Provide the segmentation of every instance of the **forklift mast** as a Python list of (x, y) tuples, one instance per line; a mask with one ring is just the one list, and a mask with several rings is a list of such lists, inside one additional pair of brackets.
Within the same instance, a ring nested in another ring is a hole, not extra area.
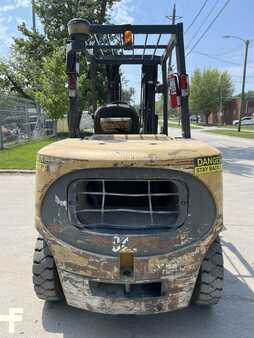
[(155, 99), (158, 70), (158, 66), (156, 65), (151, 66), (147, 65), (143, 65), (142, 68), (141, 94), (141, 125), (145, 134), (156, 134), (158, 127), (158, 119), (156, 114), (155, 116)]
[(121, 101), (121, 85), (120, 66), (118, 65), (107, 65), (107, 74), (108, 90), (108, 94), (109, 102), (117, 102)]
[[(106, 66), (108, 96), (108, 103), (120, 102), (122, 97), (121, 92), (121, 84), (120, 65), (140, 65), (142, 70), (141, 83), (140, 124), (140, 132), (146, 134), (157, 133), (158, 127), (158, 117), (155, 112), (155, 97), (156, 93), (162, 93), (163, 97), (163, 126), (162, 133), (168, 135), (169, 82), (168, 68), (170, 70), (169, 59), (170, 61), (174, 50), (176, 54), (177, 75), (179, 79), (183, 76), (187, 77), (186, 72), (183, 33), (183, 24), (179, 23), (174, 25), (110, 25), (90, 24), (87, 20), (78, 18), (70, 21), (68, 27), (70, 37), (67, 44), (67, 71), (69, 78), (70, 116), (77, 114), (77, 83), (78, 77), (76, 64), (81, 56), (85, 56), (87, 61), (90, 65), (91, 86), (92, 94), (92, 104), (94, 113), (97, 107), (96, 86), (96, 69), (97, 65), (102, 65)], [(189, 117), (188, 96), (185, 89), (185, 94), (179, 95), (179, 106), (181, 110), (182, 134), (183, 138), (191, 138)], [(158, 82), (158, 67), (161, 67), (162, 78), (160, 85)], [(165, 39), (167, 39), (167, 42), (160, 42)]]

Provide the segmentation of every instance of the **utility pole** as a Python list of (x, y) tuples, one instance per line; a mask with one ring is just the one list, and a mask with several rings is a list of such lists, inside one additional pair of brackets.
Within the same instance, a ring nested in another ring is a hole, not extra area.
[(32, 0), (32, 26), (33, 24), (32, 28), (34, 33), (36, 32), (36, 24), (35, 9), (35, 4), (34, 0)]
[[(222, 79), (222, 75), (221, 73), (220, 82), (220, 109), (219, 107), (220, 116), (222, 119), (223, 112), (223, 108), (222, 93), (223, 93), (222, 86), (223, 82)], [(223, 118), (223, 125), (225, 121), (224, 120), (224, 115)]]
[(173, 9), (172, 20), (172, 24), (175, 24), (176, 16), (176, 4), (174, 3)]
[(242, 131), (241, 130), (241, 122), (242, 114), (244, 107), (245, 90), (246, 74), (247, 62), (249, 45), (251, 41), (247, 39), (247, 40), (244, 39), (238, 36), (237, 36), (225, 35), (227, 36), (223, 36), (223, 38), (232, 38), (240, 40), (245, 43), (245, 54), (243, 72), (242, 88), (241, 97), (240, 113), (238, 127), (238, 132)]
[(84, 4), (79, 2), (81, 1), (79, 0), (76, 1), (75, 9), (76, 17), (79, 17), (79, 13), (80, 5), (82, 5)]
[(176, 18), (176, 5), (174, 2), (172, 13), (172, 15), (166, 16), (167, 20), (168, 18), (171, 24), (175, 24)]
[(0, 150), (3, 150), (4, 149), (3, 134), (2, 130), (2, 126), (0, 123)]
[(242, 131), (241, 130), (241, 123), (242, 113), (244, 108), (245, 90), (246, 75), (247, 61), (248, 54), (249, 42), (251, 41), (247, 40), (245, 42), (245, 57), (244, 62), (243, 77), (242, 86), (241, 101), (240, 114), (238, 128), (238, 132)]
[[(176, 18), (176, 4), (174, 3), (173, 7), (172, 16), (168, 16), (169, 21), (171, 19), (172, 24), (175, 24)], [(172, 54), (171, 52), (171, 55), (169, 57), (168, 65), (169, 71), (168, 69), (169, 73), (171, 70)]]

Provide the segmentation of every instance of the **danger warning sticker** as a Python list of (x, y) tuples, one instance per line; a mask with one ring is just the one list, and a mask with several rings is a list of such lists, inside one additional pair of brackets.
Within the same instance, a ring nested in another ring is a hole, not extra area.
[(194, 173), (195, 175), (199, 175), (214, 172), (220, 172), (222, 169), (222, 163), (221, 156), (217, 155), (214, 156), (202, 157), (194, 159)]

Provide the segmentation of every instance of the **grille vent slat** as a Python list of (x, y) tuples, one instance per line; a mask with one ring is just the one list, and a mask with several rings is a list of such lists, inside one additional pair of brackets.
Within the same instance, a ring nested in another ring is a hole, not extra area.
[[(115, 193), (111, 193), (105, 192), (105, 195), (120, 196), (125, 196), (136, 197), (147, 196), (147, 194), (135, 194)], [(152, 193), (149, 195), (154, 196), (176, 196), (179, 194), (177, 193)], [(101, 195), (101, 192), (80, 192), (76, 194), (79, 195)]]
[(80, 213), (89, 212), (103, 212), (101, 213), (108, 212), (132, 212), (149, 214), (153, 213), (158, 214), (178, 214), (178, 211), (156, 211), (150, 210), (149, 211), (134, 209), (106, 209), (100, 208), (102, 209), (88, 209), (76, 210), (76, 214)]

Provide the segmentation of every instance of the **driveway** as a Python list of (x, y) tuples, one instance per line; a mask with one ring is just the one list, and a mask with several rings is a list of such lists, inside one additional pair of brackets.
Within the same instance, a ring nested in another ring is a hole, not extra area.
[(33, 250), (36, 234), (33, 226), (34, 210), (34, 175), (0, 175), (0, 273), (0, 317), (9, 313), (9, 308), (23, 308), (23, 321), (15, 324), (15, 334), (8, 334), (8, 322), (0, 322), (0, 338), (19, 337), (33, 338), (48, 337), (53, 338), (57, 337), (113, 338), (151, 338), (186, 337), (191, 338), (218, 337), (253, 338), (254, 333), (254, 141), (223, 136), (208, 134), (195, 130), (192, 137), (206, 141), (218, 147), (223, 153), (225, 170), (224, 179), (225, 229), (222, 236), (225, 264), (225, 291), (222, 301), (211, 309), (206, 309), (193, 306), (181, 311), (153, 316), (113, 316), (90, 313), (69, 307), (64, 303), (50, 305), (38, 300), (33, 293), (31, 278), (31, 270)]

